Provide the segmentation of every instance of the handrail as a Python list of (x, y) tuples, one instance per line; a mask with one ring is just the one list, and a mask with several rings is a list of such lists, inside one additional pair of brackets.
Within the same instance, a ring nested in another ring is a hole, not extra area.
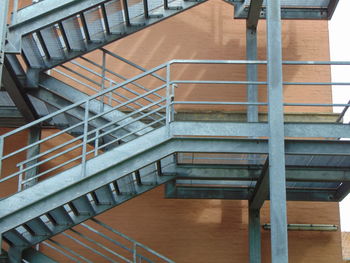
[(175, 263), (175, 262), (171, 260), (157, 252), (150, 248), (134, 240), (122, 233), (116, 230), (104, 223), (100, 221), (95, 218), (91, 218), (90, 220), (101, 226), (115, 234), (127, 240), (132, 243), (137, 245), (137, 246), (141, 247), (150, 253), (160, 258), (169, 263)]
[[(117, 257), (119, 262), (136, 263), (141, 262), (153, 263), (154, 261), (147, 257), (151, 255), (162, 261), (169, 263), (175, 263), (175, 262), (145, 245), (123, 234), (106, 224), (94, 218), (89, 219), (106, 231), (102, 232), (94, 227), (87, 223), (83, 223), (79, 224), (85, 229), (84, 233), (73, 228), (69, 229), (70, 232), (74, 233), (74, 236), (65, 232), (60, 234), (62, 235), (83, 247), (87, 250), (89, 254), (95, 254), (111, 262), (117, 262), (117, 261), (109, 256), (110, 255)], [(92, 262), (81, 254), (78, 253), (68, 246), (62, 244), (54, 239), (50, 238), (40, 244), (47, 246), (62, 255), (76, 262), (79, 262), (78, 258), (86, 262)], [(139, 250), (137, 250), (137, 247), (141, 248), (150, 254), (145, 255)], [(96, 241), (100, 237), (107, 242)], [(94, 247), (90, 246), (88, 243), (94, 244)], [(94, 248), (99, 247), (100, 251)]]
[(15, 129), (14, 130), (3, 135), (1, 137), (5, 138), (16, 133), (23, 131), (29, 128), (37, 125), (60, 114), (70, 110), (87, 102), (95, 99), (112, 91), (117, 88), (121, 87), (141, 78), (159, 70), (160, 69), (165, 68), (167, 64), (165, 63), (164, 63), (148, 71), (134, 77), (115, 86), (95, 94), (91, 96), (87, 99), (86, 100), (82, 100), (71, 105), (41, 118), (23, 126)]
[[(175, 109), (182, 106), (189, 105), (198, 106), (202, 105), (226, 107), (269, 106), (268, 102), (261, 101), (257, 102), (237, 101), (196, 101), (176, 99), (174, 85), (178, 84), (179, 89), (183, 88), (186, 84), (215, 85), (219, 88), (229, 85), (254, 85), (258, 87), (267, 85), (267, 81), (209, 80), (198, 79), (192, 80), (184, 80), (171, 73), (172, 65), (177, 64), (220, 64), (224, 65), (233, 64), (242, 65), (251, 64), (266, 65), (266, 61), (262, 60), (171, 60), (121, 83), (114, 85), (87, 98), (14, 130), (0, 137), (0, 158), (1, 162), (20, 153), (64, 135), (64, 133), (77, 131), (82, 133), (72, 138), (65, 139), (60, 145), (56, 145), (18, 162), (19, 169), (12, 174), (0, 179), (0, 183), (14, 177), (19, 176), (20, 185), (58, 170), (67, 169), (74, 162), (80, 162), (83, 175), (88, 159), (93, 157), (108, 149), (107, 147), (116, 147), (122, 142), (127, 142), (152, 130), (163, 125), (167, 126), (166, 130), (170, 133), (170, 127), (169, 123), (173, 121)], [(2, 154), (4, 141), (7, 137), (39, 125), (44, 122), (53, 123), (55, 118), (66, 115), (75, 119), (70, 126), (22, 148), (9, 153)], [(135, 91), (129, 86), (130, 96), (121, 101), (99, 111), (98, 104), (108, 96), (130, 84), (134, 85), (136, 80), (142, 80), (153, 74), (161, 70), (166, 72), (165, 84), (153, 89), (146, 88)], [(23, 174), (64, 155), (81, 149), (81, 153), (74, 152), (74, 156), (67, 161), (63, 161), (28, 178), (23, 179)], [(322, 107), (341, 106), (346, 108), (350, 106), (350, 103), (313, 103), (283, 102), (284, 107)], [(309, 65), (350, 64), (350, 62), (292, 61), (284, 61), (284, 65)], [(340, 85), (345, 86), (350, 84), (346, 82), (283, 82), (284, 85)], [(95, 73), (100, 77), (105, 78), (104, 74)], [(126, 108), (131, 110), (124, 113)], [(155, 99), (158, 95), (162, 99)]]

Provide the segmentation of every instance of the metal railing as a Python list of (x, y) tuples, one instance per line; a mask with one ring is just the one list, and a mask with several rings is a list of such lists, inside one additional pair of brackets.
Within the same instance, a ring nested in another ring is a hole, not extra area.
[[(73, 60), (63, 65), (58, 66), (47, 72), (69, 85), (73, 85), (77, 89), (85, 93), (92, 95), (123, 82), (127, 80), (128, 78), (112, 69), (116, 67), (123, 69), (127, 67), (128, 75), (135, 76), (148, 70), (108, 50), (102, 48), (94, 52), (96, 56), (101, 58), (101, 63), (99, 63), (83, 56)], [(102, 111), (105, 105), (112, 106), (130, 100), (132, 97), (140, 95), (141, 92), (147, 92), (151, 90), (135, 81), (125, 85), (121, 86), (121, 89), (111, 91), (108, 97), (101, 96), (100, 105)], [(151, 73), (148, 77), (152, 82), (152, 87), (159, 86), (167, 82), (165, 79), (157, 74)], [(162, 115), (156, 112), (155, 114), (148, 117), (154, 120), (158, 119)], [(135, 107), (132, 105), (126, 105), (127, 111), (134, 111)], [(163, 97), (155, 92), (155, 99), (159, 99)], [(153, 99), (147, 97), (144, 99), (153, 104)], [(143, 105), (136, 101), (135, 103), (136, 107)], [(143, 81), (147, 77), (143, 77)]]
[[(60, 243), (56, 237), (48, 239), (47, 241), (41, 243), (41, 247), (47, 247), (55, 251), (66, 259), (69, 259), (75, 262), (96, 262), (96, 260), (106, 260), (109, 262), (145, 263), (152, 263), (161, 262), (174, 263), (174, 262), (161, 254), (137, 241), (136, 241), (114, 229), (110, 226), (96, 219), (92, 218), (89, 223), (84, 223), (63, 233), (58, 236), (61, 241)], [(77, 250), (72, 248), (67, 244), (71, 243), (66, 241), (64, 246), (62, 243), (62, 238), (73, 242), (81, 249)]]
[[(118, 147), (118, 145), (132, 140), (159, 127), (166, 125), (169, 135), (170, 124), (174, 119), (174, 115), (179, 106), (187, 105), (194, 106), (196, 110), (204, 105), (207, 109), (213, 106), (220, 108), (228, 106), (228, 110), (234, 110), (237, 105), (246, 109), (249, 105), (255, 107), (268, 107), (268, 102), (264, 101), (251, 102), (243, 101), (234, 101), (234, 97), (223, 101), (212, 98), (205, 99), (203, 94), (199, 100), (194, 100), (189, 96), (185, 97), (181, 94), (181, 90), (190, 91), (203, 88), (203, 84), (216, 89), (224, 88), (235, 91), (232, 86), (244, 90), (247, 85), (254, 85), (258, 87), (266, 87), (267, 81), (215, 80), (206, 80), (209, 65), (214, 66), (218, 72), (221, 66), (232, 66), (252, 64), (266, 66), (266, 61), (228, 60), (172, 60), (121, 83), (104, 90), (82, 101), (57, 111), (36, 121), (14, 130), (0, 137), (1, 163), (7, 162), (7, 169), (13, 171), (0, 179), (0, 184), (13, 178), (18, 178), (19, 185), (18, 190), (22, 190), (22, 185), (36, 179), (44, 180), (46, 177), (55, 175), (75, 165), (81, 164), (81, 172), (85, 175), (86, 161), (111, 148)], [(4, 151), (4, 143), (11, 136), (19, 136), (22, 132), (42, 124), (52, 123), (56, 124), (65, 119), (75, 119), (73, 123), (57, 132), (53, 131), (49, 134), (45, 134), (41, 140), (23, 147), (19, 146), (17, 150), (10, 152)], [(149, 87), (130, 97), (124, 102), (114, 102), (100, 110), (100, 101), (104, 101), (109, 97), (114, 97), (114, 93), (121, 90), (127, 85), (135, 83), (156, 74), (165, 83), (155, 88)], [(316, 103), (289, 102), (284, 104), (285, 107), (328, 107), (337, 106), (348, 107), (350, 104)], [(350, 85), (350, 83), (320, 82), (283, 82), (284, 86), (313, 86)], [(285, 61), (283, 65), (349, 65), (349, 62), (341, 62)], [(27, 151), (40, 146), (41, 150), (39, 154), (23, 158)], [(201, 74), (197, 74), (191, 67), (197, 65), (205, 66), (200, 68)], [(26, 174), (34, 169), (40, 170), (33, 176), (26, 178)], [(183, 76), (184, 72), (191, 72), (191, 81)], [(156, 118), (151, 120), (147, 117), (151, 115), (155, 117), (154, 113), (158, 113)], [(77, 137), (70, 137), (67, 133), (75, 134)], [(163, 73), (167, 77), (160, 77)], [(19, 168), (13, 167), (15, 163)]]

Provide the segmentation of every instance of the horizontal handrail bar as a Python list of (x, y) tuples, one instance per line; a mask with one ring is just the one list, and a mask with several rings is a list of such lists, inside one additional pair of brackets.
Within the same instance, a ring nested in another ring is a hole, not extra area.
[(89, 260), (77, 253), (73, 250), (65, 246), (54, 240), (50, 238), (48, 240), (59, 247), (67, 251), (88, 263), (93, 263), (93, 262)]
[[(38, 163), (32, 164), (34, 165), (28, 167), (0, 180), (0, 182), (5, 181), (17, 175), (19, 175), (40, 165), (47, 162), (52, 160), (61, 155), (77, 149), (83, 145), (83, 142), (68, 149)], [(76, 157), (56, 166), (37, 175), (22, 181), (22, 184), (26, 183), (42, 176), (66, 165), (81, 158), (83, 154), (76, 156)], [(163, 119), (156, 120), (150, 124), (143, 127), (136, 131), (131, 132), (123, 136), (98, 147), (97, 150), (98, 150), (116, 142), (132, 135), (149, 127), (154, 124), (164, 120), (164, 116)], [(95, 140), (107, 135), (112, 132), (118, 129), (123, 127), (118, 127), (103, 133), (101, 133), (97, 136), (87, 139), (86, 143), (94, 142)], [(38, 159), (39, 155), (31, 158), (18, 164), (22, 165), (28, 162)], [(94, 134), (102, 128), (96, 128), (88, 132), (87, 136)], [(146, 114), (153, 114), (161, 109), (165, 108), (165, 105), (160, 108), (154, 110)], [(140, 116), (132, 121), (135, 122), (144, 117), (145, 116)], [(86, 155), (88, 155), (93, 152), (97, 149), (87, 152)], [(72, 143), (70, 142), (62, 146), (57, 146), (57, 148), (62, 148), (67, 144)], [(83, 135), (80, 135), (76, 140), (82, 139)], [(54, 150), (50, 149), (45, 155), (52, 152)], [(126, 126), (132, 123), (132, 122), (123, 125)]]
[(239, 64), (267, 64), (267, 61), (265, 60), (183, 60), (176, 59), (168, 61), (169, 65), (174, 64)]
[[(170, 64), (264, 64), (268, 65), (266, 60), (180, 60), (176, 59), (168, 62)], [(282, 64), (287, 65), (343, 65), (345, 66), (350, 65), (350, 61), (282, 61)]]
[[(105, 71), (125, 81), (127, 78), (107, 68), (105, 68)], [(79, 57), (82, 59), (95, 66), (101, 68), (99, 69), (103, 69), (103, 67), (95, 62), (85, 57)], [(144, 87), (138, 83), (137, 82), (133, 82), (129, 84), (131, 84), (138, 87), (139, 88), (145, 90), (145, 91), (149, 91), (150, 90)], [(161, 95), (155, 94), (156, 95), (160, 97), (162, 97)]]
[(308, 103), (310, 104), (306, 103), (285, 103), (282, 105), (287, 106), (311, 106), (330, 107), (334, 106), (332, 107), (341, 107), (348, 106), (349, 108), (350, 104), (344, 104), (332, 103), (334, 104), (330, 103), (329, 104), (327, 103)]
[(285, 65), (341, 65), (345, 66), (350, 65), (350, 61), (283, 61), (281, 62)]
[(338, 86), (349, 86), (350, 84), (350, 82), (283, 82), (283, 85), (312, 85), (319, 86), (324, 85), (331, 86), (329, 85)]
[[(133, 120), (120, 126), (117, 126), (113, 129), (107, 131), (87, 140), (87, 144), (88, 143), (105, 136), (119, 129), (121, 129), (145, 117), (145, 116), (153, 114), (165, 108), (165, 104), (164, 106), (160, 107), (149, 112), (148, 113), (137, 118), (133, 118)], [(82, 139), (85, 135), (80, 135), (69, 141), (59, 145), (46, 151), (39, 154), (31, 158), (18, 163), (18, 165), (23, 165), (29, 162), (37, 159), (43, 156), (51, 153), (70, 144)], [(72, 147), (51, 157), (42, 161), (31, 166), (27, 167), (19, 172), (25, 172), (36, 167), (61, 155), (69, 152), (78, 148), (82, 146), (83, 142), (80, 143)], [(87, 136), (94, 134), (99, 131), (113, 125), (121, 120), (117, 120), (117, 121), (109, 123), (101, 127), (98, 127), (92, 130), (88, 131)], [(136, 133), (137, 132), (133, 131), (121, 137), (114, 140), (117, 141)], [(128, 118), (133, 115), (139, 112), (133, 112), (122, 118), (124, 119)], [(155, 105), (148, 105), (143, 110), (151, 107)], [(147, 129), (150, 125), (146, 126), (139, 130)]]
[(124, 238), (133, 243), (137, 244), (137, 246), (141, 247), (147, 251), (157, 256), (170, 263), (175, 263), (175, 262), (169, 259), (158, 253), (152, 249), (138, 242), (123, 234), (109, 226), (102, 222), (94, 218), (91, 218), (91, 220), (103, 227), (116, 234)]
[(52, 245), (47, 242), (43, 241), (45, 242), (40, 243), (52, 249), (66, 257), (75, 262), (79, 262), (78, 263), (80, 262), (75, 258), (74, 258), (68, 254), (66, 253), (62, 250)]
[[(62, 235), (72, 240), (80, 245), (85, 248), (102, 257), (106, 259), (111, 262), (116, 263), (118, 263), (117, 262), (113, 260), (109, 257), (104, 255), (104, 254), (93, 248), (87, 245), (81, 241), (77, 239), (70, 235), (63, 232)], [(71, 228), (70, 231), (74, 232)]]
[[(162, 86), (143, 94), (128, 101), (118, 105), (108, 110), (95, 115), (88, 119), (88, 121), (92, 121), (117, 109), (126, 106), (126, 105), (151, 94), (164, 88), (167, 85), (162, 85)], [(15, 152), (2, 157), (1, 160), (3, 160), (21, 152), (25, 150), (35, 146), (41, 143), (53, 138), (66, 132), (72, 129), (84, 124), (84, 121), (82, 121), (77, 124), (50, 136), (32, 144), (20, 149)], [(123, 117), (123, 119), (113, 122), (114, 124), (123, 120), (125, 119)], [(8, 135), (6, 136), (11, 136), (9, 135)]]
[(174, 101), (170, 103), (173, 104), (191, 104), (208, 105), (268, 105), (268, 103), (260, 102), (225, 102), (207, 101)]
[[(124, 58), (110, 51), (103, 48), (100, 48), (101, 50), (107, 54), (124, 62), (144, 72), (148, 71), (144, 68)], [(149, 75), (151, 75), (165, 82), (167, 81), (162, 77), (157, 74), (153, 73)]]
[(218, 81), (194, 80), (173, 80), (169, 83), (172, 84), (228, 84), (247, 85), (267, 85), (267, 82), (259, 81), (219, 81), (218, 79)]
[[(85, 235), (74, 229), (70, 229), (70, 231), (74, 233), (80, 237), (87, 240), (92, 243), (96, 245), (104, 250), (109, 252), (109, 253), (114, 255), (127, 262), (132, 263), (132, 261), (120, 255), (114, 251), (105, 246), (101, 243), (91, 238), (86, 235)], [(102, 256), (107, 259), (109, 258), (109, 257), (105, 255)], [(112, 262), (116, 262), (114, 261), (112, 260)]]
[[(57, 69), (52, 69), (62, 75), (67, 77), (73, 80), (96, 92), (100, 92), (101, 91), (97, 89), (92, 86), (81, 81)], [(117, 88), (110, 93), (112, 93), (124, 99), (131, 99), (121, 94), (117, 92), (116, 91)], [(107, 97), (114, 101), (118, 103), (121, 103), (121, 100), (119, 100), (112, 96), (105, 96)], [(135, 110), (135, 108), (130, 105), (126, 105), (124, 106), (132, 110)], [(127, 90), (130, 90), (124, 86), (121, 87), (119, 87), (119, 88)], [(142, 105), (136, 102), (135, 104), (139, 106)], [(117, 85), (119, 83), (117, 83), (113, 81), (113, 84)], [(155, 93), (154, 95), (157, 95), (158, 97), (162, 97)], [(150, 91), (147, 89), (143, 89), (148, 91)]]
[[(85, 67), (79, 63), (74, 61), (71, 61), (71, 63), (80, 67), (81, 67), (91, 73), (112, 83), (115, 85), (119, 84), (115, 81), (114, 80), (104, 76), (90, 69)], [(135, 95), (139, 95), (141, 94), (125, 86), (121, 87), (121, 88)], [(111, 92), (125, 99), (131, 99), (126, 96), (115, 92)], [(86, 77), (86, 79), (87, 79), (92, 82), (96, 85), (100, 86), (102, 84), (97, 82), (96, 82)], [(143, 90), (150, 91), (150, 90), (145, 88), (140, 85), (138, 86), (134, 84), (136, 83), (129, 83), (138, 87), (141, 86)], [(149, 98), (146, 98), (144, 99), (150, 102), (154, 102), (153, 100)], [(159, 97), (163, 97), (156, 93), (153, 94)], [(116, 101), (116, 99), (112, 97), (112, 100)], [(139, 103), (135, 103), (136, 105), (140, 106)], [(96, 89), (94, 89), (97, 91), (100, 91)], [(93, 62), (96, 64), (98, 63)], [(124, 80), (126, 79), (125, 77)]]
[(148, 71), (134, 77), (113, 87), (107, 89), (91, 96), (87, 99), (82, 100), (62, 109), (50, 114), (30, 123), (16, 129), (1, 136), (5, 138), (21, 131), (25, 130), (42, 122), (53, 117), (65, 112), (78, 106), (92, 100), (97, 98), (110, 92), (117, 88), (118, 88), (132, 82), (152, 73), (157, 71), (167, 66), (167, 64), (166, 63), (158, 66)]

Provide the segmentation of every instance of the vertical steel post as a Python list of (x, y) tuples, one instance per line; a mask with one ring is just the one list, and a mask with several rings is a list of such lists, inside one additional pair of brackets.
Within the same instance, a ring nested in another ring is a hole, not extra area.
[(270, 206), (271, 234), (271, 249), (272, 263), (288, 263), (288, 244), (287, 223), (286, 200), (286, 187), (285, 164), (284, 137), (283, 95), (282, 68), (282, 55), (281, 32), (281, 19), (280, 0), (267, 0), (267, 40), (268, 80), (268, 96), (269, 104), (268, 111), (269, 133), (269, 168)]
[(3, 156), (4, 144), (4, 137), (2, 136), (0, 136), (0, 177), (1, 179), (2, 171), (2, 165), (3, 159), (2, 161)]
[(166, 70), (166, 120), (167, 134), (170, 135), (170, 130), (171, 112), (171, 95), (170, 78), (170, 65), (171, 64), (167, 63)]
[(18, 177), (18, 191), (19, 193), (22, 189), (23, 173), (23, 164), (21, 164), (20, 167), (20, 173)]
[(0, 233), (0, 255), (2, 255), (2, 233)]
[(11, 24), (15, 24), (17, 22), (17, 18), (18, 4), (19, 0), (14, 0), (13, 3), (13, 8), (11, 20)]
[(261, 261), (261, 238), (260, 217), (260, 209), (253, 209), (249, 208), (249, 262), (252, 263), (260, 263)]
[(98, 155), (99, 139), (99, 135), (100, 133), (98, 129), (97, 128), (95, 135), (95, 143), (94, 148), (95, 146), (94, 152), (94, 156), (97, 156)]
[[(252, 29), (253, 28), (246, 28), (246, 54), (247, 60), (257, 60), (257, 32), (256, 28)], [(258, 102), (258, 85), (248, 84), (247, 87), (247, 102)], [(248, 105), (247, 110), (247, 122), (258, 122), (258, 106), (254, 105)], [(258, 66), (257, 64), (247, 64), (247, 81), (257, 81), (258, 74), (257, 70)]]
[[(261, 243), (260, 220), (260, 209), (253, 209), (249, 207), (248, 209), (249, 221), (249, 263), (261, 263)], [(247, 60), (257, 60), (257, 32), (256, 28), (246, 28), (246, 54)], [(258, 85), (248, 84), (247, 87), (247, 102), (258, 102)], [(258, 106), (254, 105), (248, 105), (247, 110), (247, 122), (258, 122)], [(247, 81), (257, 81), (258, 74), (257, 69), (257, 64), (247, 64)], [(250, 163), (255, 164), (253, 159)], [(252, 155), (252, 159), (256, 156)]]
[(174, 103), (175, 97), (175, 84), (172, 84), (171, 87), (171, 105), (170, 109), (171, 111), (171, 115), (170, 119), (171, 121), (175, 121), (175, 107)]
[[(103, 51), (102, 58), (102, 71), (101, 76), (102, 74), (101, 87), (101, 91), (104, 91), (105, 87), (105, 81), (106, 65), (106, 54), (103, 50), (102, 53)], [(103, 112), (104, 110), (104, 97), (106, 96), (102, 95), (100, 98), (100, 103), (101, 101), (100, 108), (100, 112)]]
[(136, 242), (134, 242), (133, 247), (133, 262), (136, 263), (137, 263), (137, 246)]
[(5, 50), (5, 45), (7, 29), (7, 17), (9, 5), (9, 0), (3, 0), (1, 4), (0, 5), (0, 87), (2, 84), (2, 75), (4, 62)]
[(91, 101), (87, 100), (85, 104), (84, 124), (83, 138), (82, 153), (82, 176), (84, 177), (86, 174), (86, 157), (87, 150), (88, 130), (89, 112), (89, 102)]

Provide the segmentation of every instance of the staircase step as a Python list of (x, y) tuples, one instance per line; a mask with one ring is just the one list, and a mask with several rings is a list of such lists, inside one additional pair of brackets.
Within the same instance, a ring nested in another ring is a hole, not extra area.
[(95, 200), (97, 205), (111, 205), (115, 203), (113, 193), (109, 185), (109, 184), (97, 189), (93, 192), (96, 198), (96, 200)]
[(127, 35), (133, 33), (196, 5), (201, 2), (193, 1), (180, 0), (170, 2), (164, 6), (164, 0), (133, 1), (127, 0), (93, 0), (92, 3), (83, 1), (66, 0), (54, 3), (42, 1), (34, 5), (18, 10), (17, 17), (17, 23), (10, 26), (9, 31), (9, 41), (8, 50), (13, 53), (21, 53), (21, 46), (24, 54), (31, 68), (48, 69), (65, 62), (75, 57), (99, 48)]
[(29, 230), (30, 233), (35, 236), (51, 236), (52, 234), (52, 233), (48, 226), (39, 218), (35, 218), (25, 223), (26, 229)]
[(18, 247), (26, 247), (31, 244), (29, 242), (29, 241), (22, 236), (16, 229), (13, 229), (5, 233), (3, 233), (3, 236), (4, 240), (10, 242), (10, 244), (14, 244)]
[(91, 204), (91, 203), (86, 195), (84, 195), (80, 197), (79, 198), (72, 201), (69, 204), (75, 216), (88, 216), (90, 217), (94, 215), (95, 213), (95, 212)]
[(71, 225), (74, 223), (72, 219), (66, 210), (62, 207), (59, 207), (47, 213), (50, 215), (48, 216), (52, 218), (54, 222), (52, 223), (55, 225), (59, 225), (66, 226)]

